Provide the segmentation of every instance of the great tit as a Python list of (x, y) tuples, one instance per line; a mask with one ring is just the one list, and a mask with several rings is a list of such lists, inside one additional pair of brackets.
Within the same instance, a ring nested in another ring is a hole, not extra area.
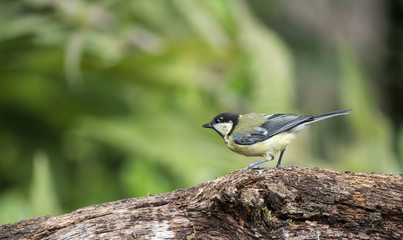
[(213, 118), (209, 123), (202, 125), (202, 127), (214, 129), (224, 140), (229, 149), (237, 153), (247, 156), (260, 156), (265, 157), (265, 159), (248, 165), (245, 169), (256, 167), (259, 164), (274, 159), (274, 154), (280, 151), (280, 155), (276, 167), (280, 166), (283, 155), (287, 145), (294, 139), (296, 134), (305, 128), (311, 123), (332, 117), (341, 115), (350, 114), (352, 110), (339, 110), (316, 116), (300, 116), (292, 114), (259, 114), (253, 113), (242, 115), (231, 113), (222, 113)]

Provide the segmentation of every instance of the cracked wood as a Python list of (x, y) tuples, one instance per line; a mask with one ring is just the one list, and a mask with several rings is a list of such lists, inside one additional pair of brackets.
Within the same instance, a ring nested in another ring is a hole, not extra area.
[(359, 239), (401, 239), (403, 234), (403, 175), (372, 174), (340, 172), (327, 169), (290, 167), (292, 168), (278, 168), (238, 170), (217, 179), (189, 188), (152, 196), (124, 200), (86, 207), (61, 216), (49, 216), (27, 219), (16, 223), (0, 225), (0, 239), (146, 239)]

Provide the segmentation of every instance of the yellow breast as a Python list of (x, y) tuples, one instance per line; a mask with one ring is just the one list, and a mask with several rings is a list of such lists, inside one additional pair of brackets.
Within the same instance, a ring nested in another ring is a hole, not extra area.
[(230, 138), (225, 139), (226, 144), (229, 149), (237, 153), (247, 156), (264, 156), (273, 155), (278, 152), (285, 148), (295, 137), (295, 133), (289, 132), (283, 132), (272, 137), (264, 141), (260, 142), (250, 145), (240, 145), (233, 142), (233, 139), (228, 139)]

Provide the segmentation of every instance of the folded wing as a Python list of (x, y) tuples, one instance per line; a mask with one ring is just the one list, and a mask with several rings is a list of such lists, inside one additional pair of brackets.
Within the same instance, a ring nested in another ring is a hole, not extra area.
[(301, 116), (290, 114), (274, 114), (272, 115), (267, 115), (267, 121), (260, 126), (254, 127), (251, 133), (241, 133), (233, 135), (233, 139), (236, 144), (245, 145), (249, 145), (266, 140), (271, 137), (282, 132), (287, 131), (303, 123), (314, 121), (314, 117), (310, 116)]

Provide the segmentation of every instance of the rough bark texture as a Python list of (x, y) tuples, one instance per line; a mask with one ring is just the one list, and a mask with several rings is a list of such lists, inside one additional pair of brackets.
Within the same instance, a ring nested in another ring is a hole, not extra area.
[(48, 216), (23, 220), (19, 222), (0, 226), (0, 239), (140, 239), (402, 239), (403, 233), (403, 175), (366, 174), (343, 172), (336, 172), (332, 170), (315, 168), (292, 168), (279, 168), (239, 170), (211, 181), (186, 189), (180, 189), (173, 192), (133, 199), (126, 199), (119, 201), (86, 207), (61, 216)]

